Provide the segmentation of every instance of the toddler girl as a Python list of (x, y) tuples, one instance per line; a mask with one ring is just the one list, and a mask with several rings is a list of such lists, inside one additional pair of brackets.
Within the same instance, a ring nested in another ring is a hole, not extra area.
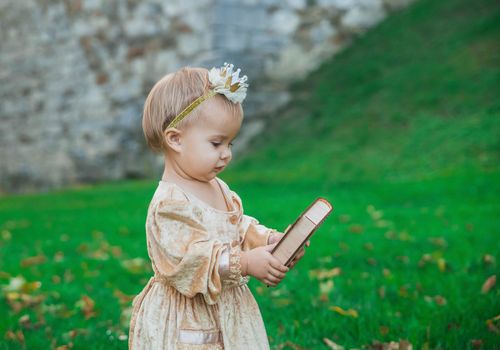
[[(186, 67), (175, 73), (167, 75), (155, 84), (145, 102), (143, 118), (143, 130), (148, 144), (152, 149), (163, 153), (165, 165), (163, 175), (149, 206), (146, 223), (147, 249), (155, 273), (140, 294), (134, 298), (129, 338), (129, 349), (269, 349), (266, 332), (258, 306), (246, 283), (252, 275), (269, 286), (275, 286), (283, 279), (288, 269), (269, 253), (283, 234), (262, 225), (254, 218), (243, 214), (243, 206), (240, 197), (216, 176), (231, 162), (231, 146), (241, 127), (243, 112), (241, 104), (246, 94), (247, 76), (239, 77), (240, 70), (233, 71), (233, 65), (225, 64), (223, 68), (210, 70)], [(290, 268), (304, 255), (303, 249)]]

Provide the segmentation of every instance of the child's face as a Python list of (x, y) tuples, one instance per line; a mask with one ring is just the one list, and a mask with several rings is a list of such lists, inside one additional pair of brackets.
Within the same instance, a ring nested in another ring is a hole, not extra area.
[(228, 165), (232, 158), (231, 148), (232, 142), (237, 135), (240, 129), (242, 121), (239, 117), (232, 115), (222, 107), (220, 102), (214, 98), (204, 102), (202, 113), (198, 120), (182, 130), (180, 138), (180, 144), (177, 163), (185, 174), (199, 181), (210, 181)]

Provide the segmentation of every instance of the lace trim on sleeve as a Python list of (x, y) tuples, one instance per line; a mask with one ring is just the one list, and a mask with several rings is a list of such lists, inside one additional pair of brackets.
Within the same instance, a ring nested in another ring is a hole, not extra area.
[(236, 286), (248, 283), (249, 279), (249, 276), (242, 277), (240, 257), (241, 251), (241, 247), (237, 241), (233, 241), (232, 243), (226, 243), (222, 254), (228, 254), (228, 268), (226, 268), (225, 261), (221, 260), (223, 266), (221, 278), (225, 286)]

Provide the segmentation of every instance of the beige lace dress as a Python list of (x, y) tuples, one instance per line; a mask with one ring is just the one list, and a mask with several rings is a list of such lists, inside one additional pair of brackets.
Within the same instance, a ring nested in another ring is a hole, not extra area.
[(239, 256), (240, 250), (248, 250), (267, 244), (269, 234), (274, 230), (266, 228), (255, 219), (244, 214), (240, 198), (222, 180), (217, 179), (230, 211), (218, 210), (183, 190), (174, 183), (160, 181), (149, 206), (146, 223), (147, 246), (154, 274), (142, 291), (134, 298), (129, 337), (129, 349), (269, 349), (268, 339), (259, 308), (247, 284), (249, 277), (242, 277)]

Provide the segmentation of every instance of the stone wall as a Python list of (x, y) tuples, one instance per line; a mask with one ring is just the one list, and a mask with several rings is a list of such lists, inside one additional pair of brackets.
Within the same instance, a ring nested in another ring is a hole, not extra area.
[(232, 62), (249, 76), (251, 86), (244, 107), (248, 121), (243, 132), (246, 139), (259, 130), (266, 118), (259, 118), (289, 101), (287, 87), (290, 82), (305, 75), (351, 42), (352, 38), (377, 24), (391, 11), (406, 6), (411, 0), (184, 0), (2, 0), (0, 8), (0, 192), (40, 191), (83, 182), (160, 175), (160, 161), (145, 148), (140, 123), (143, 102), (152, 85), (162, 76), (183, 66), (219, 66), (225, 61)]

